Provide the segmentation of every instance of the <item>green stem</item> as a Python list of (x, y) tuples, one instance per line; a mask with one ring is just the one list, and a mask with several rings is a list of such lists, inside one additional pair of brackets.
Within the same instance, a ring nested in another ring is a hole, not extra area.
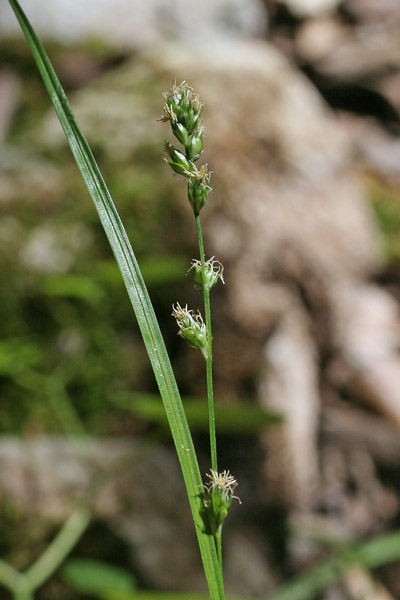
[(34, 600), (34, 590), (31, 589), (28, 582), (24, 580), (23, 574), (21, 574), (21, 578), (19, 581), (18, 585), (14, 586), (13, 591), (12, 590), (14, 600)]
[(5, 587), (11, 590), (13, 589), (18, 581), (18, 579), (24, 576), (11, 565), (4, 560), (0, 560), (0, 583)]
[(34, 596), (34, 591), (44, 583), (51, 576), (64, 560), (78, 541), (87, 527), (90, 521), (90, 510), (85, 506), (77, 506), (56, 537), (32, 566), (24, 573), (19, 572), (11, 565), (0, 559), (0, 582), (12, 592), (14, 600), (33, 600)]
[(41, 586), (54, 572), (61, 564), (80, 538), (90, 522), (90, 510), (84, 506), (78, 506), (63, 526), (60, 532), (34, 564), (24, 573), (21, 573), (4, 561), (0, 561), (0, 582), (12, 591), (15, 600), (32, 600), (34, 590)]
[(76, 507), (58, 534), (38, 559), (24, 574), (29, 584), (31, 590), (35, 590), (43, 584), (56, 570), (62, 563), (71, 551), (82, 535), (90, 523), (91, 513), (90, 509), (86, 505), (81, 505)]
[(0, 559), (0, 583), (12, 593), (14, 600), (33, 600), (33, 590), (32, 590), (28, 580), (25, 575), (17, 570), (10, 564)]
[(0, 559), (0, 583), (6, 586), (6, 587), (10, 587), (10, 581), (17, 578), (19, 576), (19, 572), (11, 565), (4, 561)]
[(218, 472), (217, 461), (216, 432), (215, 431), (215, 417), (213, 391), (212, 368), (212, 330), (211, 323), (210, 294), (204, 284), (205, 259), (204, 246), (200, 219), (200, 215), (196, 215), (196, 226), (197, 230), (200, 256), (203, 278), (203, 290), (206, 328), (207, 334), (208, 350), (207, 352), (206, 365), (207, 394), (208, 400), (209, 426), (210, 436), (211, 466), (214, 471)]

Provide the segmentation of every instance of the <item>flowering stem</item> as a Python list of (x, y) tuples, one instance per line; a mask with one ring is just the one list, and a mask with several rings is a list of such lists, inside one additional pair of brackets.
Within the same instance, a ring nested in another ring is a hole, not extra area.
[[(211, 321), (210, 298), (210, 293), (205, 283), (203, 276), (203, 290), (206, 328), (208, 348), (207, 347), (206, 370), (207, 389), (209, 422), (210, 440), (211, 460), (211, 467), (214, 471), (218, 471), (217, 464), (217, 450), (216, 443), (215, 420), (212, 372), (212, 332)], [(199, 214), (195, 215), (198, 238), (200, 259), (203, 275), (205, 270), (205, 259), (203, 239), (200, 218)]]

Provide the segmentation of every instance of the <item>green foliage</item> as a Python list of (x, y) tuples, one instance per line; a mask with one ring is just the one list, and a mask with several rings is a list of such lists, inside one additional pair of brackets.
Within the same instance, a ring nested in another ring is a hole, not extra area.
[[(107, 600), (208, 600), (209, 596), (205, 594), (186, 592), (173, 592), (151, 591), (146, 591), (138, 590), (134, 593), (130, 592), (118, 591), (112, 592), (107, 596)], [(248, 599), (234, 598), (230, 597), (230, 600), (250, 600)]]
[(337, 550), (334, 557), (311, 569), (305, 573), (294, 578), (270, 596), (268, 600), (313, 600), (320, 593), (341, 579), (349, 568), (359, 565), (368, 569), (373, 569), (391, 562), (400, 560), (400, 532), (396, 531), (366, 542), (342, 548)]
[[(30, 431), (61, 432), (60, 417), (54, 410), (49, 410), (47, 391), (56, 374), (88, 431), (97, 434), (114, 433), (124, 427), (115, 408), (110, 407), (109, 400), (116, 388), (121, 389), (152, 387), (152, 378), (128, 302), (121, 297), (123, 286), (118, 268), (109, 253), (94, 214), (80, 199), (84, 191), (76, 180), (78, 173), (70, 172), (69, 163), (64, 157), (60, 180), (56, 180), (54, 197), (35, 197), (35, 186), (31, 187), (32, 196), (25, 198), (21, 186), (29, 174), (11, 174), (17, 192), (15, 200), (5, 205), (0, 230), (0, 274), (6, 285), (0, 286), (0, 304), (2, 311), (0, 328), (0, 387), (2, 402), (0, 409), (0, 431), (4, 433)], [(166, 224), (177, 217), (165, 194), (151, 199), (150, 184), (140, 173), (147, 169), (130, 168), (138, 178), (142, 191), (132, 185), (131, 179), (120, 186), (120, 204), (129, 224), (129, 230), (140, 248), (140, 261), (143, 274), (159, 308), (169, 317), (171, 301), (165, 288), (177, 283), (189, 285), (184, 275), (188, 263), (180, 256), (163, 256), (166, 242), (165, 234), (159, 235), (159, 216)], [(110, 169), (115, 186), (123, 167)], [(60, 162), (66, 151), (62, 148), (53, 153), (53, 158)], [(24, 169), (28, 159), (22, 154), (21, 161)], [(2, 177), (7, 177), (7, 170), (2, 169)], [(40, 257), (35, 259), (39, 247)]]
[(127, 235), (93, 155), (80, 129), (63, 90), (51, 64), (41, 44), (28, 20), (16, 0), (9, 0), (28, 42), (77, 164), (94, 203), (99, 217), (112, 249), (131, 301), (167, 414), (187, 491), (202, 559), (211, 597), (217, 599), (224, 598), (222, 571), (212, 537), (204, 532), (200, 511), (203, 502), (198, 493), (202, 483), (196, 456), (179, 393), (156, 317), (141, 273)]
[[(153, 389), (153, 379), (128, 302), (121, 294), (123, 284), (118, 268), (112, 259), (95, 212), (89, 203), (80, 202), (84, 190), (62, 144), (51, 152), (40, 141), (41, 118), (26, 119), (19, 112), (15, 119), (25, 139), (12, 135), (7, 154), (1, 164), (1, 189), (10, 190), (10, 200), (3, 203), (0, 227), (0, 276), (6, 285), (0, 286), (0, 304), (2, 310), (0, 340), (8, 340), (5, 354), (0, 351), (0, 433), (18, 433), (29, 431), (63, 432), (57, 401), (49, 411), (49, 387), (53, 387), (55, 374), (78, 415), (89, 432), (96, 434), (116, 433), (127, 428), (119, 412), (108, 403), (116, 389)], [(158, 173), (164, 170), (159, 160), (159, 149), (148, 145), (139, 149), (132, 162), (107, 161), (106, 171), (116, 194), (130, 235), (134, 239), (143, 275), (160, 313), (169, 318), (174, 284), (190, 286), (185, 274), (188, 262), (179, 255), (166, 256), (165, 248), (172, 244), (166, 232), (173, 225), (178, 232), (181, 224), (176, 201)], [(29, 54), (14, 50), (10, 59), (13, 66), (21, 59), (21, 74), (25, 76), (28, 66)], [(33, 176), (55, 182), (49, 188), (48, 195), (28, 181)], [(35, 74), (42, 95), (40, 101), (41, 116), (49, 109), (42, 83)], [(34, 140), (35, 159), (31, 154), (27, 140)], [(21, 83), (28, 96), (31, 78)], [(26, 360), (35, 352), (34, 364)], [(3, 49), (4, 55), (0, 62), (10, 56)], [(172, 243), (182, 253), (182, 245)], [(29, 69), (32, 77), (32, 64), (30, 58)]]
[(397, 265), (400, 264), (400, 195), (398, 189), (390, 187), (381, 183), (374, 181), (369, 181), (369, 190), (370, 200), (374, 209), (382, 232), (382, 236), (385, 253), (388, 261)]
[[(0, 266), (7, 284), (0, 293), (0, 302), (8, 318), (1, 323), (0, 362), (1, 421), (3, 431), (20, 431), (38, 424), (46, 430), (80, 432), (80, 419), (93, 432), (106, 432), (114, 410), (108, 406), (111, 397), (118, 407), (132, 411), (137, 417), (166, 428), (169, 419), (188, 488), (196, 529), (213, 598), (222, 598), (222, 584), (214, 547), (203, 530), (199, 515), (201, 482), (192, 444), (166, 353), (137, 263), (105, 185), (45, 53), (16, 2), (10, 0), (25, 31), (109, 237), (130, 293), (164, 399), (166, 412), (156, 396), (125, 393), (128, 388), (145, 388), (149, 376), (127, 306), (121, 299), (121, 276), (109, 254), (93, 211), (81, 201), (82, 187), (69, 169), (64, 148), (54, 151), (53, 162), (63, 166), (65, 177), (57, 193), (57, 204), (34, 194), (20, 198), (12, 219), (5, 207), (4, 216), (8, 220), (2, 233), (7, 252), (3, 253)], [(171, 203), (171, 191), (163, 178), (148, 173), (147, 168), (158, 152), (150, 145), (137, 151), (128, 165), (108, 164), (104, 170), (116, 195), (130, 237), (135, 240), (144, 279), (153, 289), (156, 301), (164, 301), (164, 285), (182, 281), (186, 265), (181, 256), (161, 257), (166, 235), (165, 221), (178, 219)], [(349, 567), (358, 564), (370, 569), (400, 558), (400, 534), (396, 532), (375, 540), (340, 550), (334, 557), (292, 580), (274, 593), (269, 600), (311, 600), (341, 578)], [(62, 572), (64, 579), (77, 592), (108, 600), (206, 600), (204, 595), (137, 591), (130, 573), (103, 563), (78, 559), (68, 562)], [(68, 232), (63, 244), (70, 261), (60, 272), (33, 269), (14, 258), (18, 255), (15, 238), (27, 240), (37, 220), (58, 232)], [(89, 522), (90, 516), (85, 508), (68, 542), (62, 534), (24, 576), (0, 560), (0, 579), (19, 582), (23, 597), (23, 583), (38, 587), (45, 581), (63, 560)], [(26, 140), (26, 128), (34, 129), (47, 108), (43, 91), (26, 52), (18, 45), (15, 50), (22, 74), (29, 77), (29, 94), (24, 90), (20, 117), (9, 138), (14, 142)], [(400, 259), (400, 199), (397, 192), (376, 185), (370, 195), (383, 232), (387, 255), (396, 265)], [(280, 419), (256, 407), (217, 404), (215, 414), (218, 433), (232, 435), (253, 434)], [(201, 130), (188, 139), (195, 123), (186, 122), (185, 132), (175, 124), (174, 136), (186, 147), (188, 161), (197, 160), (204, 148)], [(203, 400), (187, 398), (183, 403), (190, 427), (199, 432), (208, 431), (208, 412)], [(205, 172), (192, 184), (191, 199), (199, 211), (208, 195), (209, 187)], [(77, 222), (86, 224), (78, 233), (78, 246), (69, 246), (71, 226)], [(0, 48), (3, 57), (8, 53), (3, 44)], [(6, 237), (15, 225), (15, 236)]]
[[(127, 424), (109, 400), (117, 389), (154, 389), (152, 376), (128, 302), (121, 294), (123, 284), (92, 205), (80, 201), (85, 190), (63, 144), (50, 147), (43, 138), (43, 121), (48, 122), (49, 103), (40, 76), (33, 68), (28, 46), (20, 41), (0, 43), (0, 66), (9, 65), (21, 76), (22, 103), (19, 107), (0, 166), (2, 197), (2, 219), (0, 223), (0, 279), (7, 284), (0, 286), (0, 304), (1, 308), (0, 339), (12, 341), (12, 348), (7, 348), (8, 357), (0, 359), (8, 362), (8, 368), (0, 374), (0, 433), (46, 432), (57, 433), (64, 430), (58, 401), (49, 409), (49, 391), (57, 377), (76, 414), (90, 433), (100, 434), (128, 432)], [(175, 285), (190, 287), (185, 274), (188, 262), (180, 256), (186, 248), (179, 233), (182, 229), (181, 212), (161, 161), (159, 145), (148, 143), (140, 145), (126, 160), (105, 156), (101, 144), (97, 151), (104, 161), (104, 170), (115, 195), (130, 238), (134, 240), (140, 266), (159, 313), (169, 320)], [(75, 55), (88, 51), (89, 60), (109, 60), (109, 51), (91, 43), (89, 48), (81, 46), (68, 49)], [(68, 50), (57, 44), (50, 44), (59, 66), (68, 63)], [(35, 364), (28, 364), (26, 354), (36, 353)], [(166, 247), (172, 250), (180, 254), (166, 256)], [(172, 237), (167, 232), (173, 228), (177, 235)], [(155, 102), (160, 105), (158, 90)]]
[(82, 559), (69, 559), (62, 569), (62, 576), (66, 583), (77, 592), (95, 597), (101, 600), (113, 600), (119, 597), (123, 597), (134, 596), (136, 586), (133, 578), (129, 572), (104, 562), (80, 558)]
[(0, 341), (0, 375), (13, 377), (15, 375), (29, 368), (37, 366), (41, 361), (43, 356), (39, 347), (28, 338), (11, 338), (9, 339)]
[(81, 505), (76, 507), (59, 532), (33, 564), (23, 572), (16, 569), (10, 564), (0, 559), (0, 584), (6, 587), (12, 593), (15, 600), (32, 600), (36, 589), (40, 587), (48, 580), (64, 561), (83, 533), (90, 523), (91, 513), (87, 507)]
[[(242, 436), (258, 434), (263, 428), (280, 422), (282, 418), (258, 406), (246, 406), (242, 404), (227, 404), (217, 399), (215, 406), (216, 429), (218, 434)], [(121, 393), (114, 396), (114, 400), (119, 406), (129, 409), (138, 417), (166, 429), (168, 425), (165, 414), (156, 395), (133, 393), (135, 394)], [(206, 433), (208, 429), (208, 408), (203, 399), (199, 398), (183, 398), (185, 411), (191, 431)]]

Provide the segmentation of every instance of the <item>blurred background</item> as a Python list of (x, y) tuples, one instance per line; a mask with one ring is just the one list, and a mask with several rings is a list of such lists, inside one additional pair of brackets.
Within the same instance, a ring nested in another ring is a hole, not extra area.
[[(203, 303), (186, 272), (197, 252), (195, 227), (183, 182), (162, 161), (164, 138), (171, 139), (168, 126), (160, 122), (164, 93), (174, 81), (188, 81), (205, 101), (205, 159), (213, 173), (213, 191), (202, 213), (207, 254), (224, 263), (226, 285), (213, 289), (212, 300), (219, 464), (236, 475), (242, 505), (234, 503), (224, 530), (224, 564), (227, 592), (243, 597), (340, 600), (384, 600), (400, 598), (400, 533), (390, 547), (378, 540), (400, 528), (400, 361), (399, 352), (400, 246), (400, 3), (396, 0), (152, 0), (65, 1), (24, 0), (23, 7), (41, 37), (95, 155), (131, 239), (164, 334), (193, 431), (202, 473), (209, 469), (203, 359), (178, 338), (170, 307), (176, 302), (200, 309)], [(122, 281), (89, 196), (73, 160), (18, 24), (7, 2), (0, 3), (0, 509), (0, 557), (21, 571), (30, 567), (81, 502), (90, 509), (90, 521), (65, 563), (35, 594), (38, 599), (110, 598), (110, 587), (124, 590), (126, 600), (143, 590), (178, 592), (206, 590), (181, 475), (147, 356)], [(307, 580), (302, 589), (279, 596), (278, 587), (303, 572)]]

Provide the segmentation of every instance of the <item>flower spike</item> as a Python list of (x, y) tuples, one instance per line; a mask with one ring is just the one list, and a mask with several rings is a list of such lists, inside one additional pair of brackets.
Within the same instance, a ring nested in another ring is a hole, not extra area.
[(207, 492), (207, 497), (204, 501), (204, 505), (211, 529), (215, 533), (221, 531), (223, 523), (227, 515), (233, 499), (236, 499), (241, 505), (241, 499), (233, 494), (238, 484), (236, 480), (227, 469), (220, 473), (212, 469), (206, 475), (210, 482), (203, 484), (203, 489)]
[(192, 264), (189, 270), (195, 269), (194, 279), (194, 286), (197, 291), (202, 292), (205, 290), (210, 291), (220, 279), (224, 285), (223, 273), (224, 269), (223, 265), (213, 257), (204, 263), (204, 273), (203, 271), (201, 261), (196, 259), (192, 259)]
[(172, 317), (173, 315), (175, 318), (179, 329), (178, 334), (187, 342), (190, 347), (197, 348), (202, 354), (205, 360), (208, 358), (208, 344), (207, 339), (206, 326), (200, 313), (195, 314), (192, 310), (188, 310), (187, 304), (185, 307), (181, 307), (179, 303), (173, 307)]
[(207, 201), (208, 195), (211, 190), (210, 183), (211, 174), (208, 169), (206, 164), (197, 169), (194, 164), (200, 157), (203, 151), (203, 144), (204, 128), (201, 119), (203, 104), (199, 96), (185, 80), (177, 85), (175, 81), (170, 91), (163, 94), (165, 100), (164, 113), (160, 120), (164, 122), (170, 122), (172, 131), (177, 140), (184, 146), (184, 153), (176, 149), (170, 144), (166, 142), (166, 149), (171, 159), (166, 161), (176, 173), (188, 178), (188, 198), (194, 212), (195, 216), (199, 215), (201, 209)]

